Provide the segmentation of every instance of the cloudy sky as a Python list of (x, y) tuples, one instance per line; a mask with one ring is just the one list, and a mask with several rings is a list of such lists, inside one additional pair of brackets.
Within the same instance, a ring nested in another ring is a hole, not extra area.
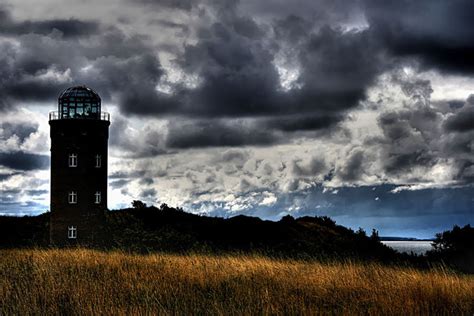
[(112, 114), (109, 144), (109, 209), (127, 207), (134, 198), (156, 205), (163, 202), (192, 212), (217, 216), (250, 215), (275, 220), (284, 215), (329, 215), (339, 223), (353, 228), (378, 229), (382, 235), (429, 237), (456, 224), (474, 223), (474, 2), (470, 0), (386, 0), (337, 1), (333, 0), (198, 0), (21, 0), (0, 0), (0, 214), (28, 215), (41, 213), (49, 209), (49, 135), (48, 112), (57, 109), (57, 97), (64, 88), (82, 83), (96, 90), (103, 98), (103, 109)]

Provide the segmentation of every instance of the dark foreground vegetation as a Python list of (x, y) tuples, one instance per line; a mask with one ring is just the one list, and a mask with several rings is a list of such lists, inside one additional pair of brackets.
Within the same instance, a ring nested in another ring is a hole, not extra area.
[[(469, 273), (474, 273), (474, 229), (468, 225), (462, 228), (455, 226), (452, 230), (438, 234), (434, 244), (434, 250), (423, 256), (400, 254), (381, 243), (375, 229), (369, 237), (363, 230), (354, 231), (336, 224), (333, 220), (327, 217), (302, 217), (296, 219), (290, 216), (285, 216), (279, 222), (265, 221), (255, 217), (238, 216), (227, 219), (195, 215), (163, 204), (159, 207), (148, 207), (139, 201), (134, 201), (132, 208), (107, 212), (107, 239), (93, 248), (125, 251), (139, 253), (162, 252), (182, 254), (187, 253), (212, 253), (216, 254), (231, 253), (256, 253), (279, 258), (332, 260), (368, 260), (386, 263), (405, 264), (424, 268), (442, 265)], [(33, 217), (0, 217), (0, 248), (48, 247), (48, 233), (49, 213)]]

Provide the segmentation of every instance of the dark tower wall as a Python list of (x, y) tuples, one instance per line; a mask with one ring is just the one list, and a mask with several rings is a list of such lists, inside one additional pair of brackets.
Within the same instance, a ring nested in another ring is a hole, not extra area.
[[(95, 119), (68, 119), (50, 118), (51, 154), (51, 203), (50, 236), (51, 244), (59, 246), (79, 244), (87, 245), (92, 244), (99, 244), (104, 238), (105, 213), (107, 209), (107, 182), (108, 148), (108, 130), (110, 122), (99, 117)], [(77, 167), (69, 167), (69, 154), (77, 154)], [(69, 204), (69, 194), (72, 190), (77, 193), (77, 204)], [(77, 238), (69, 238), (68, 233), (69, 227), (76, 227)], [(94, 197), (97, 191), (101, 193), (101, 202), (97, 204)], [(101, 155), (101, 166), (96, 168), (96, 155)]]

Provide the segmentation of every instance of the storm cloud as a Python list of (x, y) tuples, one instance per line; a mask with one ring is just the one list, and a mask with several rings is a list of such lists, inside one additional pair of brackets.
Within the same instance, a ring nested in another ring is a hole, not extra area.
[(0, 166), (2, 166), (16, 170), (28, 171), (38, 169), (49, 169), (49, 157), (44, 155), (40, 155), (23, 152), (19, 151), (17, 152), (10, 152), (6, 153), (4, 152), (0, 152)]
[(15, 122), (17, 123), (9, 122), (3, 122), (1, 125), (1, 130), (0, 139), (5, 141), (11, 137), (17, 136), (20, 142), (22, 142), (33, 133), (38, 130), (38, 125), (32, 122)]
[(12, 35), (31, 34), (51, 35), (55, 35), (54, 32), (58, 33), (65, 38), (70, 38), (86, 36), (99, 32), (100, 26), (98, 22), (92, 21), (84, 21), (72, 18), (66, 19), (57, 19), (33, 21), (17, 21), (13, 19), (9, 11), (4, 8), (0, 7), (0, 34)]
[(472, 73), (474, 69), (473, 54), (474, 56), (474, 44), (472, 40), (474, 36), (474, 3), (468, 0), (438, 1), (423, 0), (419, 1), (404, 0), (400, 1), (394, 0), (384, 1), (364, 0), (366, 15), (372, 34), (382, 42), (384, 46), (397, 56), (414, 57), (418, 59), (424, 67), (439, 69), (447, 72), (464, 73)]
[(188, 124), (181, 122), (178, 124), (173, 124), (169, 127), (166, 145), (171, 148), (211, 147), (232, 147), (248, 145), (271, 145), (279, 142), (279, 137), (270, 130), (261, 129), (254, 123), (247, 124), (241, 121), (233, 122), (227, 122), (211, 120), (195, 122)]
[(461, 110), (457, 113), (449, 117), (446, 122), (445, 126), (448, 131), (465, 132), (469, 131), (474, 130), (474, 104), (468, 104), (465, 108)]

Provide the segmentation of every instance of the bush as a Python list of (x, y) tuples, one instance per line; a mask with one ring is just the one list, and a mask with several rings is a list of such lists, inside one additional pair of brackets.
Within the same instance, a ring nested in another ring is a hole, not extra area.
[(455, 225), (452, 230), (436, 234), (436, 238), (433, 243), (434, 250), (429, 251), (428, 256), (437, 260), (441, 260), (448, 264), (453, 266), (466, 272), (474, 273), (474, 228), (469, 225), (462, 227)]

